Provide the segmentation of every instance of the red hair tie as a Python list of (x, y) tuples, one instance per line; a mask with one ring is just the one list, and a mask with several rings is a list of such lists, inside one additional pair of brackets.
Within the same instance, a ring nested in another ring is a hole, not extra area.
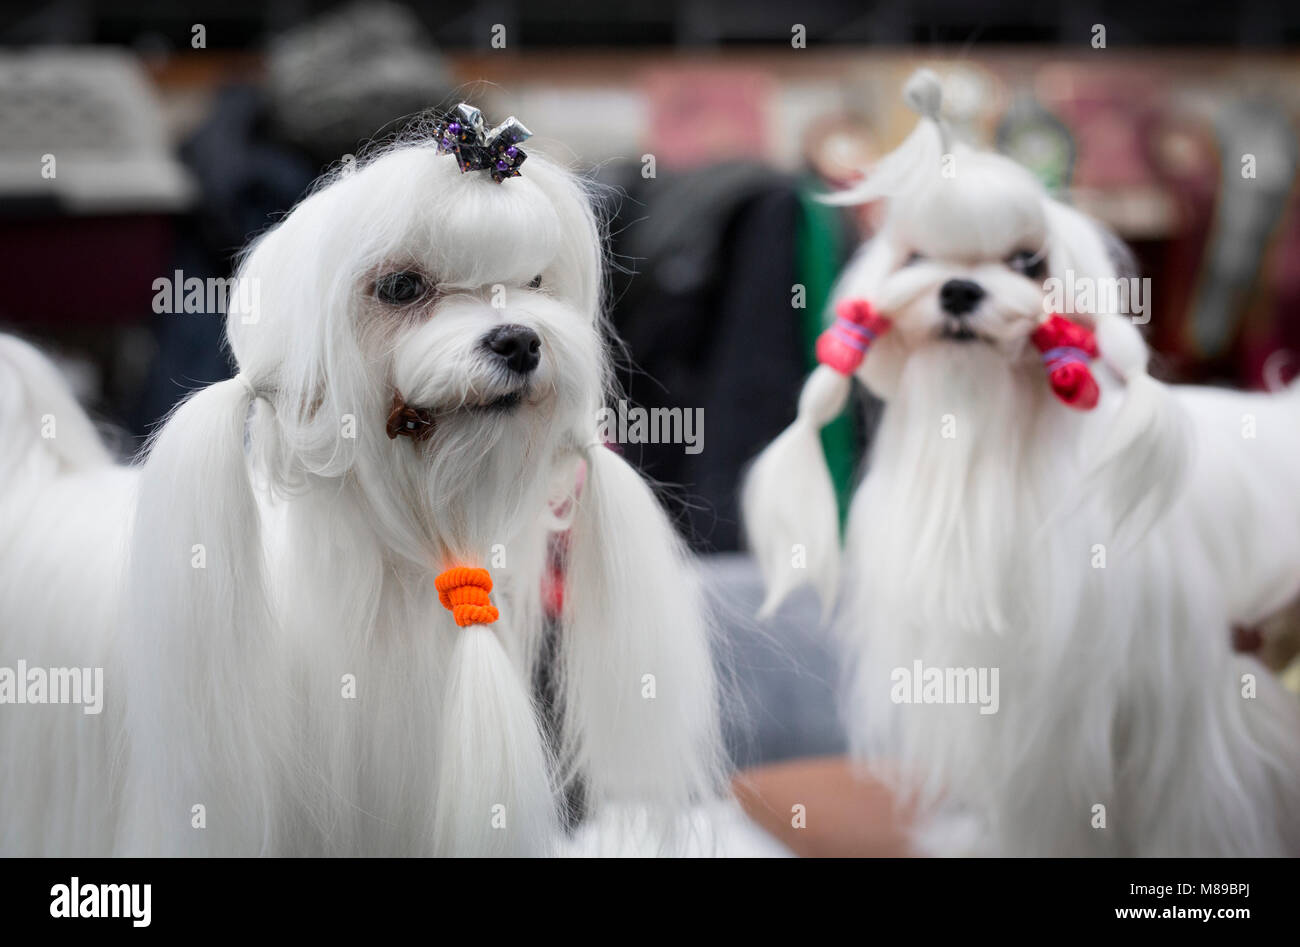
[(1052, 390), (1063, 403), (1079, 410), (1090, 410), (1098, 403), (1099, 389), (1087, 363), (1099, 355), (1094, 334), (1091, 330), (1070, 321), (1058, 314), (1052, 314), (1047, 320), (1038, 326), (1030, 340), (1042, 354), (1042, 359), (1047, 369)]
[(844, 299), (835, 307), (836, 321), (819, 336), (816, 345), (816, 355), (819, 362), (844, 375), (852, 375), (862, 362), (867, 352), (876, 339), (891, 327), (890, 320), (877, 314), (870, 303), (862, 299)]
[(436, 577), (435, 584), (441, 604), (452, 612), (458, 626), (463, 627), (474, 624), (490, 624), (498, 619), (500, 612), (490, 603), (489, 594), (493, 586), (490, 575), (486, 569), (467, 567), (456, 567), (444, 571)]

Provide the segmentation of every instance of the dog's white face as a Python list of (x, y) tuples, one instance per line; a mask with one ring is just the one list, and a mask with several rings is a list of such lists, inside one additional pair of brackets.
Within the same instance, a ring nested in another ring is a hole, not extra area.
[[(240, 276), (259, 280), (259, 306), (250, 320), (232, 312), (229, 331), (241, 366), (260, 385), (272, 388), (281, 423), (294, 427), (299, 466), (313, 473), (357, 472), (382, 519), (398, 520), (403, 509), (443, 543), (465, 548), (502, 540), (503, 523), (537, 498), (534, 488), (563, 446), (585, 443), (603, 383), (603, 352), (596, 318), (600, 257), (597, 234), (586, 196), (567, 174), (535, 156), (526, 163), (523, 176), (497, 183), (484, 173), (461, 174), (454, 159), (424, 145), (395, 149), (312, 195), (254, 248)], [(386, 438), (386, 425), (395, 397), (433, 423), (427, 436)], [(356, 419), (352, 445), (341, 431), (344, 417)]]
[(960, 177), (936, 179), (934, 186), (919, 193), (913, 201), (901, 202), (889, 218), (888, 240), (895, 259), (890, 291), (907, 299), (894, 311), (895, 329), (911, 347), (939, 341), (992, 344), (1000, 349), (1016, 349), (1041, 318), (1042, 282), (1047, 273), (1047, 229), (1039, 188), (1019, 167), (989, 155), (970, 155), (962, 162)]
[[(1044, 281), (1071, 266), (1070, 242), (1079, 238), (1082, 218), (1053, 204), (1036, 180), (1020, 166), (999, 155), (965, 151), (957, 153), (953, 175), (914, 176), (907, 192), (891, 200), (882, 230), (852, 264), (843, 280), (842, 293), (870, 298), (894, 322), (890, 333), (867, 357), (866, 373), (874, 389), (887, 396), (894, 391), (906, 361), (917, 352), (937, 348), (953, 349), (952, 358), (968, 367), (1031, 363), (1037, 355), (1025, 344), (1044, 316)], [(1098, 240), (1094, 232), (1083, 234), (1090, 246)]]

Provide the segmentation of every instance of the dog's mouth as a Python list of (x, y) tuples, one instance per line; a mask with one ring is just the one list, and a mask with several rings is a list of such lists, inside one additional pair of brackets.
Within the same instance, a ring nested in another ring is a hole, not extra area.
[(507, 414), (523, 407), (538, 403), (534, 386), (526, 380), (519, 380), (503, 391), (501, 386), (494, 384), (486, 391), (471, 392), (461, 400), (453, 402), (449, 401), (434, 406), (430, 409), (437, 417), (448, 418), (457, 415), (475, 416)]
[(524, 402), (527, 388), (521, 388), (503, 394), (484, 402), (466, 406), (469, 411), (488, 413), (501, 413), (510, 411)]
[(439, 421), (457, 413), (502, 415), (511, 412), (528, 400), (529, 386), (525, 384), (513, 390), (476, 402), (468, 402), (441, 409), (414, 406), (407, 403), (395, 388), (386, 428), (389, 439), (405, 436), (417, 441), (422, 441), (432, 436), (439, 425)]
[(989, 341), (964, 322), (956, 320), (947, 320), (937, 333), (939, 339), (963, 343), (980, 342), (985, 342)]

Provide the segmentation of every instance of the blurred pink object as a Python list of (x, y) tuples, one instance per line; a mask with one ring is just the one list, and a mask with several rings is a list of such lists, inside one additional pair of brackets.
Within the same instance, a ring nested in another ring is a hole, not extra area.
[(1062, 117), (1075, 137), (1078, 149), (1074, 183), (1076, 187), (1115, 188), (1154, 184), (1155, 178), (1147, 159), (1144, 136), (1156, 110), (1164, 104), (1167, 77), (1155, 69), (1140, 68), (1099, 70), (1076, 65), (1057, 65), (1044, 68), (1035, 80), (1035, 90), (1047, 107)]
[(767, 151), (766, 116), (772, 89), (769, 78), (757, 70), (720, 68), (656, 69), (645, 74), (644, 83), (650, 111), (649, 147), (659, 164), (677, 169), (689, 168), (729, 159), (744, 158), (762, 160)]

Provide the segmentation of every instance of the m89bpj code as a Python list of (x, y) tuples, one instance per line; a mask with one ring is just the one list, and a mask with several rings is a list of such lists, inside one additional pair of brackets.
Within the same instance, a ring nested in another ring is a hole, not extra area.
[(1244, 897), (1249, 897), (1249, 883), (1202, 883), (1200, 887), (1200, 895), (1237, 895)]

